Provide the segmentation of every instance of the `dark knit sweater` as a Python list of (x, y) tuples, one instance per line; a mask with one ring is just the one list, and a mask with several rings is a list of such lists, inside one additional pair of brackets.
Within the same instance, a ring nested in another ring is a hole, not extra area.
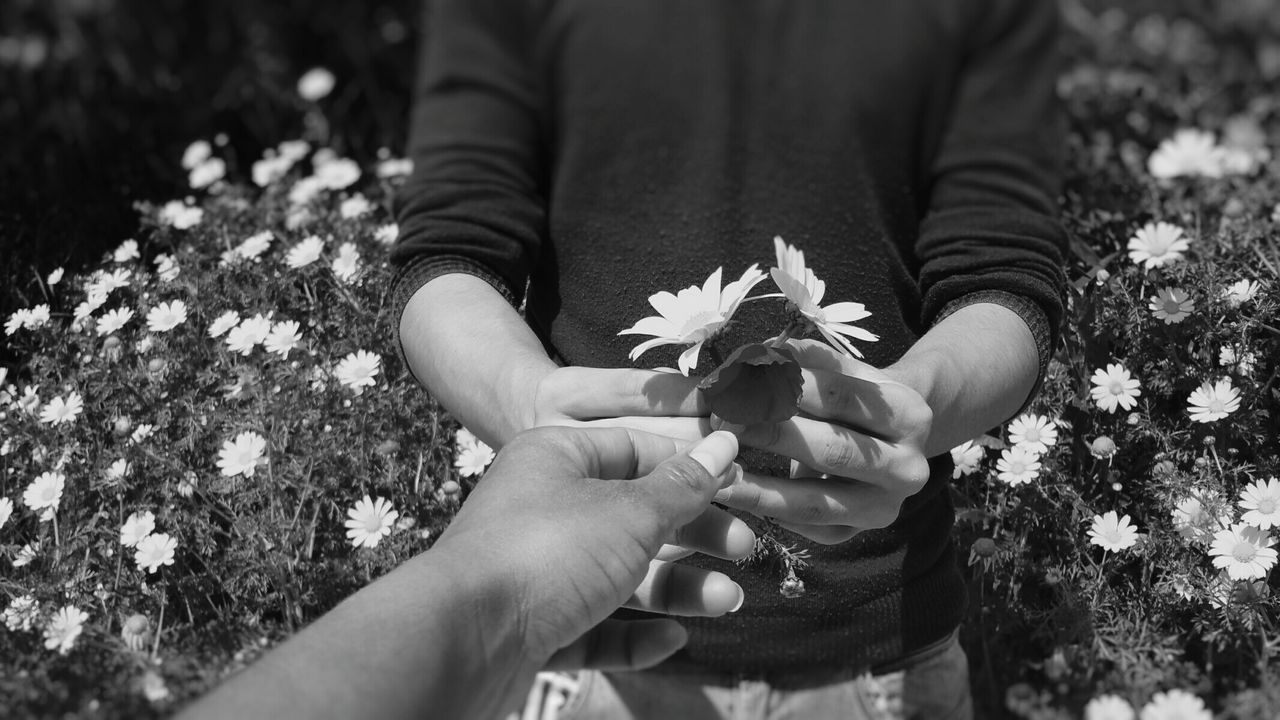
[[(970, 302), (995, 301), (1017, 310), (1036, 336), (1043, 366), (1062, 313), (1064, 235), (1054, 216), (1061, 127), (1054, 98), (1056, 2), (1039, 0), (430, 0), (411, 142), (414, 171), (397, 198), (401, 236), (391, 258), (400, 268), (393, 290), (400, 308), (426, 280), (448, 271), (485, 277), (516, 305), (524, 300), (527, 320), (560, 363), (627, 368), (627, 351), (641, 339), (616, 333), (649, 314), (648, 295), (700, 283), (719, 265), (734, 279), (753, 261), (769, 268), (775, 234), (800, 247), (828, 288), (824, 303), (854, 300), (874, 314), (859, 324), (882, 338), (859, 346), (873, 365), (891, 365), (943, 314)], [(682, 660), (730, 673), (793, 677), (819, 667), (867, 668), (883, 664), (947, 635), (961, 619), (964, 597), (951, 533), (950, 458), (934, 458), (932, 481), (906, 504), (894, 525), (831, 548), (783, 537), (812, 554), (803, 598), (783, 599), (773, 567), (724, 568), (748, 593), (744, 609), (724, 619), (691, 621), (692, 638)], [(761, 340), (781, 329), (781, 318), (755, 303), (743, 310), (735, 329), (745, 339)], [(674, 366), (678, 347), (646, 354), (644, 366)]]

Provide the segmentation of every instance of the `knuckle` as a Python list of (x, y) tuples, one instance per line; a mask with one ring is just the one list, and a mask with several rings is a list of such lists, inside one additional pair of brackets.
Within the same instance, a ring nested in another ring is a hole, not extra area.
[(931, 473), (928, 461), (919, 455), (914, 455), (902, 464), (899, 471), (899, 477), (904, 487), (907, 491), (906, 495), (912, 495), (919, 491), (927, 484)]
[(925, 435), (931, 430), (933, 419), (933, 409), (925, 402), (913, 402), (907, 404), (899, 419), (899, 424), (903, 433), (907, 436), (913, 437)]
[(824, 388), (822, 396), (823, 407), (833, 415), (842, 416), (846, 414), (855, 407), (856, 396), (852, 388), (848, 383), (836, 380)]
[(666, 477), (679, 488), (695, 494), (701, 494), (706, 484), (707, 472), (694, 461), (686, 459), (682, 461), (668, 463), (664, 468)]
[(834, 438), (823, 443), (817, 457), (824, 467), (834, 471), (838, 474), (847, 474), (842, 472), (851, 467), (858, 456), (857, 451), (853, 444), (841, 438)]

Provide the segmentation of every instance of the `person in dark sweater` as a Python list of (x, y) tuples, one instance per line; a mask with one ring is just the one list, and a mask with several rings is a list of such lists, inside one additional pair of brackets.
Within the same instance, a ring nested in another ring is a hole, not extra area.
[[(627, 425), (682, 438), (699, 437), (713, 425), (691, 377), (634, 368), (627, 358), (635, 338), (617, 334), (646, 314), (649, 295), (701, 283), (717, 266), (734, 278), (751, 263), (772, 264), (775, 235), (802, 248), (833, 301), (859, 301), (873, 314), (859, 325), (879, 336), (861, 362), (811, 340), (794, 343), (806, 369), (801, 415), (776, 426), (738, 429), (742, 444), (792, 459), (791, 468), (762, 457), (744, 457), (749, 472), (716, 500), (787, 529), (782, 542), (810, 552), (803, 596), (783, 597), (770, 568), (751, 566), (735, 574), (746, 591), (746, 606), (727, 618), (691, 620), (688, 648), (662, 667), (632, 676), (590, 676), (568, 717), (703, 717), (759, 704), (759, 717), (857, 716), (849, 701), (895, 705), (897, 694), (907, 717), (968, 717), (967, 666), (955, 640), (965, 598), (951, 535), (950, 448), (1010, 418), (1031, 399), (1046, 366), (1063, 311), (1065, 234), (1055, 217), (1062, 125), (1055, 97), (1057, 4), (1049, 0), (903, 0), (891, 3), (823, 0), (429, 0), (410, 147), (415, 170), (396, 198), (401, 236), (392, 254), (399, 337), (411, 373), (461, 422), (498, 448), (530, 426), (578, 422)], [(734, 323), (741, 337), (758, 340), (778, 332), (780, 318), (752, 310)], [(643, 356), (649, 367), (673, 366), (680, 348), (659, 348)]]

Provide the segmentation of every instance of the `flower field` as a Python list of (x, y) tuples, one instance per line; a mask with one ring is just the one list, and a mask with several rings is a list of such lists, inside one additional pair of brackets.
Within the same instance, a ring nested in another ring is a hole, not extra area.
[[(13, 362), (0, 373), (0, 716), (150, 716), (170, 713), (375, 577), (432, 544), (493, 455), (452, 421), (408, 376), (397, 356), (388, 306), (388, 248), (396, 236), (389, 199), (410, 165), (388, 151), (363, 164), (336, 151), (322, 101), (345, 81), (318, 70), (300, 77), (290, 111), (305, 115), (303, 138), (274, 138), (266, 155), (245, 161), (218, 137), (198, 138), (168, 162), (188, 178), (182, 193), (137, 203), (140, 229), (87, 268), (38, 267), (18, 290), (18, 310), (1, 318)], [(1068, 62), (1058, 88), (1071, 117), (1062, 215), (1071, 236), (1069, 318), (1040, 395), (1025, 414), (954, 450), (957, 539), (969, 578), (969, 616), (963, 631), (980, 718), (1272, 718), (1280, 715), (1280, 630), (1274, 577), (1280, 531), (1280, 82), (1280, 15), (1262, 0), (1148, 13), (1065, 2)]]

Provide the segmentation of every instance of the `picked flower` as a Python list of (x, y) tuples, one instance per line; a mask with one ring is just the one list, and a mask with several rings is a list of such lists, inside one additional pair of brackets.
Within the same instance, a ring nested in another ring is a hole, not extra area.
[(1194, 302), (1183, 288), (1166, 287), (1158, 291), (1157, 295), (1149, 300), (1149, 308), (1155, 317), (1167, 324), (1179, 323), (1191, 314), (1194, 309)]
[(798, 412), (803, 383), (800, 365), (789, 348), (765, 343), (749, 343), (738, 348), (698, 384), (712, 412), (730, 423), (745, 425), (770, 424), (781, 422), (794, 416)]
[(1215, 567), (1226, 570), (1231, 580), (1249, 580), (1265, 578), (1277, 561), (1277, 552), (1271, 546), (1274, 542), (1264, 531), (1244, 523), (1236, 523), (1230, 528), (1216, 532), (1209, 552)]
[(1049, 418), (1032, 413), (1026, 413), (1014, 419), (1008, 426), (1008, 440), (1016, 446), (1021, 446), (1040, 455), (1046, 453), (1049, 447), (1056, 444), (1058, 438), (1056, 426)]
[(133, 512), (126, 520), (120, 531), (120, 544), (129, 547), (136, 547), (155, 530), (156, 525), (154, 515), (151, 511)]
[(1140, 382), (1131, 376), (1128, 370), (1121, 364), (1113, 363), (1107, 365), (1106, 369), (1097, 369), (1091, 379), (1092, 384), (1091, 397), (1101, 410), (1114, 413), (1119, 406), (1127, 411), (1137, 406), (1136, 398), (1141, 395)]
[(1118, 552), (1133, 546), (1137, 542), (1138, 534), (1135, 526), (1131, 524), (1130, 515), (1118, 516), (1117, 511), (1108, 511), (1105, 515), (1094, 515), (1088, 535), (1092, 544), (1097, 545), (1110, 552)]
[(217, 463), (222, 475), (230, 477), (238, 475), (242, 475), (247, 478), (255, 474), (256, 468), (264, 456), (266, 447), (266, 440), (260, 435), (251, 431), (240, 432), (233, 440), (226, 440), (220, 449)]
[(161, 303), (149, 311), (146, 318), (148, 330), (152, 332), (165, 333), (177, 327), (186, 321), (187, 315), (186, 303), (181, 300), (174, 300)]
[(777, 266), (770, 269), (770, 275), (784, 296), (821, 335), (836, 348), (854, 357), (861, 358), (862, 354), (848, 339), (854, 338), (868, 342), (878, 341), (878, 336), (863, 329), (850, 324), (871, 316), (862, 303), (850, 302), (833, 303), (824, 308), (819, 306), (825, 294), (825, 282), (817, 278), (813, 271), (806, 266), (804, 253), (795, 247), (785, 243), (781, 237), (775, 237), (774, 242)]
[(629, 357), (633, 362), (650, 349), (668, 345), (686, 345), (690, 346), (679, 356), (678, 367), (685, 376), (698, 365), (698, 357), (702, 346), (728, 323), (746, 296), (766, 276), (753, 264), (739, 279), (721, 287), (722, 268), (717, 268), (701, 287), (693, 286), (683, 289), (674, 295), (664, 290), (648, 297), (649, 304), (660, 314), (641, 319), (632, 327), (617, 333), (621, 335), (648, 335), (654, 338), (643, 342), (630, 351)]
[(155, 573), (161, 566), (173, 565), (177, 543), (176, 539), (165, 533), (153, 533), (144, 538), (136, 545), (135, 562), (139, 570), (144, 570), (149, 574)]
[(953, 448), (950, 452), (954, 467), (953, 472), (953, 479), (957, 479), (963, 475), (971, 475), (979, 469), (981, 461), (985, 456), (985, 449), (971, 439)]
[(287, 266), (293, 269), (298, 269), (316, 262), (320, 257), (324, 248), (324, 242), (317, 235), (311, 235), (295, 245), (287, 252), (285, 260)]
[(345, 523), (347, 537), (354, 547), (375, 548), (382, 538), (389, 535), (399, 514), (392, 506), (389, 500), (381, 497), (372, 500), (368, 494), (348, 510), (348, 518)]
[(1188, 399), (1188, 413), (1194, 422), (1208, 423), (1222, 419), (1240, 408), (1240, 391), (1233, 387), (1229, 378), (1222, 378), (1212, 385), (1207, 381), (1192, 392)]
[(46, 627), (44, 632), (46, 649), (52, 650), (56, 649), (61, 655), (66, 655), (74, 646), (76, 641), (82, 633), (84, 624), (88, 619), (88, 613), (68, 604), (55, 613)]
[(1015, 486), (1029, 483), (1037, 477), (1041, 467), (1038, 454), (1020, 446), (1014, 446), (1003, 451), (996, 464), (997, 474), (998, 479), (1010, 485)]
[(1242, 522), (1255, 526), (1262, 530), (1266, 530), (1272, 527), (1280, 527), (1280, 481), (1273, 477), (1264, 481), (1259, 479), (1242, 490), (1238, 506), (1246, 511), (1241, 518)]
[(1189, 242), (1180, 227), (1165, 222), (1148, 223), (1138, 230), (1128, 242), (1129, 257), (1136, 263), (1144, 265), (1146, 270), (1174, 263), (1183, 259), (1183, 253), (1189, 249)]
[(356, 391), (359, 395), (365, 387), (370, 387), (376, 384), (376, 377), (380, 371), (380, 355), (363, 350), (359, 350), (346, 356), (337, 366), (335, 370), (335, 376), (342, 384)]
[(73, 423), (83, 410), (83, 401), (79, 392), (71, 391), (64, 400), (61, 396), (55, 397), (51, 400), (40, 410), (40, 423), (56, 425)]

